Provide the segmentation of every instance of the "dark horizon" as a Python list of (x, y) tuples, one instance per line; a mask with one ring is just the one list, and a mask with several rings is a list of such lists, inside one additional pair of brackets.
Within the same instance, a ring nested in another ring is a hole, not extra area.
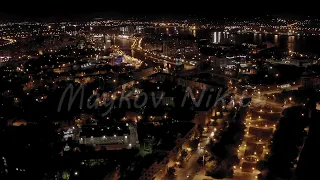
[(234, 180), (309, 179), (316, 177), (320, 157), (315, 147), (320, 143), (319, 123), (320, 115), (320, 29), (320, 15), (312, 9), (318, 7), (307, 2), (289, 3), (266, 1), (260, 2), (226, 1), (210, 2), (198, 1), (162, 1), (141, 2), (137, 1), (96, 1), (60, 2), (54, 1), (35, 3), (27, 1), (4, 3), (3, 9), (12, 12), (0, 12), (0, 142), (2, 146), (0, 160), (0, 180), (32, 179), (37, 180), (100, 180), (104, 179), (123, 180), (154, 180), (230, 179)]
[(229, 20), (252, 19), (259, 17), (264, 19), (268, 19), (272, 17), (281, 17), (291, 19), (309, 19), (316, 18), (320, 17), (320, 16), (301, 16), (297, 17), (296, 15), (288, 14), (281, 14), (277, 13), (273, 14), (272, 13), (266, 14), (248, 15), (244, 14), (240, 15), (242, 16), (229, 14), (230, 15), (212, 15), (194, 14), (170, 13), (170, 12), (162, 14), (163, 13), (141, 14), (135, 14), (116, 12), (104, 12), (100, 13), (80, 13), (68, 14), (70, 13), (52, 14), (48, 13), (39, 15), (35, 14), (30, 14), (26, 15), (22, 14), (8, 14), (0, 13), (0, 20), (3, 21), (54, 21), (58, 21), (56, 22), (63, 21), (88, 21), (92, 20), (96, 18), (109, 19), (117, 19), (121, 20), (133, 18), (139, 19), (152, 20), (171, 20), (194, 19), (205, 19), (211, 21), (223, 20), (227, 17)]
[(269, 17), (273, 16), (291, 18), (312, 18), (316, 18), (320, 17), (319, 11), (315, 11), (310, 8), (307, 9), (302, 7), (298, 10), (294, 8), (285, 8), (266, 6), (262, 9), (258, 7), (254, 8), (242, 4), (242, 5), (235, 7), (229, 7), (226, 5), (218, 5), (212, 8), (211, 6), (199, 8), (197, 4), (193, 7), (184, 7), (180, 6), (167, 8), (160, 5), (155, 9), (146, 9), (143, 7), (137, 7), (133, 6), (132, 8), (125, 6), (121, 8), (111, 8), (107, 6), (102, 10), (91, 11), (87, 10), (82, 10), (81, 7), (77, 8), (75, 12), (65, 8), (58, 11), (49, 10), (45, 11), (37, 9), (30, 9), (30, 11), (22, 11), (0, 12), (0, 20), (5, 21), (61, 21), (68, 20), (77, 21), (79, 20), (84, 21), (91, 20), (95, 18), (116, 18), (121, 19), (134, 18), (163, 19), (184, 19), (197, 17), (198, 18), (204, 18), (208, 20), (221, 20), (225, 18), (231, 18), (242, 19), (246, 18), (251, 19), (257, 17)]

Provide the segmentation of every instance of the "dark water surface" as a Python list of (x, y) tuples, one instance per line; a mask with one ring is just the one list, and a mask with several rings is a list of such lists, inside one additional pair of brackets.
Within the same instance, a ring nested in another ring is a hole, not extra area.
[(289, 51), (303, 53), (309, 53), (320, 54), (320, 36), (314, 35), (316, 36), (294, 36), (282, 35), (260, 34), (249, 33), (245, 34), (231, 34), (231, 33), (212, 30), (207, 29), (195, 30), (184, 29), (170, 28), (153, 28), (144, 30), (149, 33), (153, 33), (160, 34), (162, 33), (167, 34), (189, 34), (194, 36), (199, 39), (209, 39), (213, 43), (230, 43), (237, 44), (246, 43), (255, 44), (259, 45), (263, 43), (268, 42), (276, 44), (282, 49), (286, 49)]

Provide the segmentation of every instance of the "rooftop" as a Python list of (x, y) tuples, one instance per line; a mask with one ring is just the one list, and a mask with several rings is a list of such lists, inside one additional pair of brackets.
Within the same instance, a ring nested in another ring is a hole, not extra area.
[(85, 136), (86, 137), (91, 137), (91, 136), (95, 137), (110, 136), (114, 136), (114, 135), (118, 136), (122, 136), (125, 134), (130, 134), (129, 127), (124, 124), (116, 124), (111, 126), (93, 125), (83, 125), (81, 129), (82, 129), (81, 133), (80, 134), (81, 137)]

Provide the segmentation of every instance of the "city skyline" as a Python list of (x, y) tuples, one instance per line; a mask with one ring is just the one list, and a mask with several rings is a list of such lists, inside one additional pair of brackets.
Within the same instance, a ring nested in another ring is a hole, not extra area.
[[(96, 2), (73, 3), (72, 8), (80, 12), (73, 12), (67, 4), (52, 2), (52, 11), (42, 8), (42, 12), (24, 6), (28, 11), (3, 13), (0, 29), (0, 143), (0, 180), (30, 179), (37, 180), (201, 180), (207, 179), (250, 180), (293, 179), (302, 180), (317, 177), (319, 156), (316, 149), (319, 143), (320, 86), (320, 19), (314, 16), (302, 16), (303, 6), (291, 9), (287, 6), (286, 12), (276, 3), (259, 4), (222, 2), (212, 7), (204, 3), (193, 4), (159, 1), (142, 4), (137, 3), (109, 2), (108, 7)], [(91, 5), (106, 9), (102, 12), (91, 13)], [(40, 9), (31, 2), (29, 6)], [(285, 15), (278, 15), (278, 8)], [(295, 16), (287, 15), (290, 10)], [(261, 11), (261, 6), (267, 10)]]

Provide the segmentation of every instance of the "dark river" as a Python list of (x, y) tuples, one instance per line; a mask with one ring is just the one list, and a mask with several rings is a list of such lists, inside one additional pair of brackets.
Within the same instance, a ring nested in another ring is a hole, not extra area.
[(282, 49), (287, 49), (288, 51), (304, 53), (309, 53), (320, 54), (320, 36), (295, 36), (281, 35), (259, 34), (250, 33), (244, 34), (233, 34), (226, 32), (221, 32), (213, 30), (206, 29), (196, 30), (183, 29), (173, 28), (153, 28), (144, 30), (149, 33), (154, 33), (158, 34), (162, 33), (169, 34), (189, 34), (199, 39), (207, 39), (214, 43), (220, 43), (225, 44), (230, 43), (237, 44), (246, 43), (255, 44), (259, 45), (265, 42), (270, 42), (278, 45)]
[[(159, 34), (184, 35), (192, 35), (198, 39), (208, 39), (213, 43), (230, 44), (228, 43), (235, 44), (239, 44), (246, 43), (255, 44), (259, 45), (263, 43), (268, 42), (276, 44), (282, 49), (294, 52), (305, 53), (320, 54), (320, 36), (301, 36), (276, 35), (264, 34), (256, 34), (252, 33), (242, 34), (233, 34), (226, 32), (217, 31), (208, 29), (193, 30), (182, 28), (149, 28), (143, 30), (144, 33)], [(126, 41), (120, 41), (115, 43), (126, 49), (130, 47), (130, 42)], [(121, 32), (124, 34), (129, 33), (133, 33), (131, 32)]]

